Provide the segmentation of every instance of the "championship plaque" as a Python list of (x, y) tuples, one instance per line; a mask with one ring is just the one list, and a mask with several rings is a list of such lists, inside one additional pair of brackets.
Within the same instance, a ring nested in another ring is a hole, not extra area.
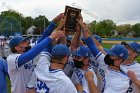
[(65, 9), (66, 22), (65, 23), (65, 30), (69, 32), (74, 32), (75, 30), (77, 21), (76, 20), (81, 12), (81, 9), (76, 8), (68, 6), (66, 6)]

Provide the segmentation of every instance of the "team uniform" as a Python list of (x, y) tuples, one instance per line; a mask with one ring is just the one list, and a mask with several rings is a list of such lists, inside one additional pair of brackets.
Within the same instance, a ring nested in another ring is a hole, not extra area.
[(71, 80), (72, 80), (74, 84), (81, 84), (83, 87), (83, 93), (90, 93), (88, 86), (88, 84), (87, 80), (86, 80), (84, 75), (87, 70), (93, 71), (92, 72), (94, 76), (93, 79), (95, 83), (96, 87), (97, 85), (97, 79), (96, 75), (91, 67), (89, 67), (89, 68), (85, 70), (77, 69), (74, 70)]
[(129, 78), (126, 74), (121, 71), (117, 71), (112, 69), (108, 67), (109, 66), (105, 64), (104, 59), (105, 55), (98, 51), (98, 50), (95, 46), (91, 38), (90, 37), (86, 39), (86, 43), (91, 51), (93, 55), (96, 51), (97, 55), (96, 54), (95, 59), (98, 63), (98, 70), (97, 74), (98, 73), (97, 75), (99, 75), (98, 78), (99, 76), (99, 80), (101, 80), (101, 82), (99, 86), (99, 88), (101, 92), (102, 93), (126, 93), (126, 92), (129, 87), (129, 83), (130, 79)]
[[(136, 61), (134, 61), (134, 62), (128, 65), (123, 64), (122, 66), (128, 70), (129, 70), (133, 71), (136, 75), (138, 80), (140, 80), (140, 72), (139, 74), (140, 70), (140, 64)], [(140, 93), (140, 89), (138, 89), (136, 85), (131, 81), (130, 82), (130, 86), (128, 90), (127, 89), (127, 93)]]
[[(11, 85), (12, 85), (11, 90), (12, 93), (26, 93), (26, 89), (31, 76), (32, 72), (34, 68), (34, 66), (32, 61), (28, 62), (22, 66), (20, 67), (18, 67), (18, 57), (22, 54), (12, 54), (10, 55), (9, 55), (7, 59), (8, 67), (8, 72), (10, 77)], [(20, 82), (18, 85), (17, 82)]]
[[(31, 80), (32, 76), (33, 78), (32, 73), (35, 67), (36, 62), (35, 64), (35, 60), (36, 61), (34, 58), (45, 48), (47, 44), (51, 44), (50, 43), (52, 40), (53, 39), (46, 37), (50, 35), (53, 30), (54, 26), (55, 28), (55, 23), (52, 22), (48, 27), (41, 37), (37, 42), (38, 44), (31, 49), (27, 52), (26, 52), (23, 54), (14, 53), (10, 54), (7, 58), (8, 67), (8, 71), (10, 78), (12, 87), (11, 88), (11, 92), (14, 93), (27, 93), (27, 88), (32, 87), (34, 87), (34, 81)], [(14, 41), (17, 41), (13, 39), (21, 40), (21, 37), (17, 37), (13, 38), (10, 42), (9, 45), (14, 46), (12, 45), (18, 43)]]
[(37, 81), (36, 90), (37, 93), (77, 93), (77, 91), (75, 87), (71, 81), (65, 74), (62, 69), (51, 69), (49, 68), (51, 59), (50, 56), (50, 54), (46, 52), (45, 54), (45, 52), (41, 54), (39, 61), (36, 68), (35, 69), (35, 73), (37, 77)]
[(129, 87), (129, 83), (130, 79), (129, 78), (125, 73), (120, 71), (116, 71), (110, 68), (108, 68), (108, 66), (104, 63), (104, 59), (105, 55), (101, 53), (99, 53), (100, 57), (99, 55), (98, 58), (96, 56), (97, 61), (99, 62), (98, 73), (97, 75), (101, 75), (99, 76), (101, 80), (99, 87), (99, 90), (100, 88), (101, 92), (106, 93), (126, 93), (126, 92)]

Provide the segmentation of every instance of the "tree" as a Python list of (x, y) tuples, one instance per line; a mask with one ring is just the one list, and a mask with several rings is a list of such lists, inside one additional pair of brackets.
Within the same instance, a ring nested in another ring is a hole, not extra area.
[(26, 23), (25, 28), (26, 29), (34, 25), (34, 20), (30, 15), (29, 17), (25, 17), (25, 25)]
[(140, 37), (140, 23), (138, 23), (132, 26), (132, 30), (136, 33), (135, 35), (136, 37)]
[(120, 25), (116, 27), (116, 29), (118, 32), (118, 33), (123, 35), (126, 36), (132, 29), (130, 24), (123, 24), (125, 25)]
[[(116, 26), (116, 25), (112, 20), (106, 19), (108, 20), (99, 21), (101, 22), (91, 25), (91, 27), (91, 29), (95, 29), (95, 31), (94, 32), (99, 35), (102, 36), (112, 36), (112, 30), (114, 30)], [(94, 28), (92, 28), (92, 27), (96, 27)], [(94, 23), (94, 22), (93, 21), (93, 23)], [(95, 26), (93, 26), (93, 25), (94, 25)]]
[(34, 25), (38, 28), (40, 28), (41, 32), (48, 26), (49, 22), (47, 18), (44, 16), (40, 15), (34, 19)]
[(0, 16), (2, 19), (0, 25), (0, 29), (2, 29), (1, 32), (5, 35), (7, 36), (12, 35), (16, 32), (20, 32), (22, 30), (21, 26), (22, 28), (21, 19), (23, 19), (23, 18), (22, 14), (17, 12), (13, 10), (7, 10), (9, 11), (5, 11), (1, 12)]

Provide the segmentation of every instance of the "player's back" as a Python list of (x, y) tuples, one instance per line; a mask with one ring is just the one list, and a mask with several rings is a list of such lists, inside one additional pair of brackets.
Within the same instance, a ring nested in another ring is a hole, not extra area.
[(51, 60), (49, 55), (48, 54), (44, 54), (42, 53), (40, 57), (39, 61), (36, 68), (35, 69), (35, 73), (37, 77), (37, 81), (36, 92), (39, 93), (77, 93), (77, 91), (75, 87), (71, 81), (64, 73), (62, 70), (63, 69), (52, 69), (48, 68), (50, 67), (50, 60)]

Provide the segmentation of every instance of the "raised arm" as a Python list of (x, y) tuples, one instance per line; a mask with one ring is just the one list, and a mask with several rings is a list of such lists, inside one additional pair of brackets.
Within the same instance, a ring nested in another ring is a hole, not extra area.
[(77, 20), (79, 24), (83, 30), (82, 32), (85, 38), (85, 41), (87, 45), (91, 51), (94, 57), (96, 57), (99, 52), (100, 52), (95, 44), (90, 36), (91, 35), (87, 32), (89, 31), (88, 27), (84, 24), (82, 20)]
[(76, 31), (72, 40), (71, 45), (71, 50), (72, 52), (76, 51), (76, 50), (79, 46), (80, 39), (81, 33), (81, 29), (77, 24)]
[(56, 25), (56, 22), (57, 24), (64, 15), (62, 14), (64, 13), (60, 13), (59, 15), (55, 17), (49, 25), (45, 30), (42, 35), (38, 40), (37, 43), (39, 43), (44, 39), (49, 36), (50, 36)]
[(64, 36), (64, 33), (61, 31), (55, 31), (48, 37), (47, 37), (42, 41), (27, 52), (26, 52), (23, 54), (19, 56), (18, 61), (18, 66), (20, 67), (21, 66), (27, 62), (31, 60), (35, 57), (46, 47), (50, 45), (51, 41), (62, 36)]

